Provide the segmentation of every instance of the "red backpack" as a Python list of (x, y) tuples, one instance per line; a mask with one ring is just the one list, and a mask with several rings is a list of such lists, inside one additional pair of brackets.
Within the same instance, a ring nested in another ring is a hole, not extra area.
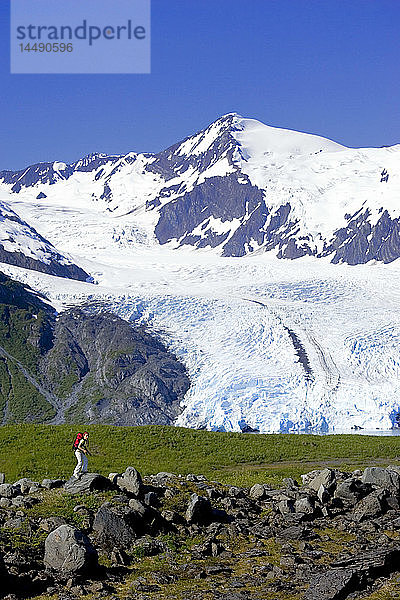
[(79, 442), (83, 439), (83, 433), (79, 432), (78, 432), (72, 448), (74, 451), (78, 449)]

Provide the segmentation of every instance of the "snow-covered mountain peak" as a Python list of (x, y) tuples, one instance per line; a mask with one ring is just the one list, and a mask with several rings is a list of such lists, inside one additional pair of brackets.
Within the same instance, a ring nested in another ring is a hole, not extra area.
[(288, 157), (293, 157), (301, 155), (310, 155), (322, 152), (338, 152), (348, 148), (326, 138), (311, 134), (299, 132), (292, 130), (279, 128), (266, 125), (256, 120), (247, 118), (243, 118), (238, 115), (233, 118), (234, 131), (232, 131), (232, 135), (241, 146), (243, 156), (261, 162), (266, 162), (266, 158), (271, 154), (284, 155)]

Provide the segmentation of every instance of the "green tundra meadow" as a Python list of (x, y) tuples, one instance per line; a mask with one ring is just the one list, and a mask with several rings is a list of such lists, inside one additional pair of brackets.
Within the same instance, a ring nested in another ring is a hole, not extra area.
[(347, 471), (374, 465), (400, 464), (400, 436), (330, 435), (252, 434), (211, 432), (164, 426), (120, 427), (105, 425), (92, 425), (88, 427), (77, 425), (56, 425), (21, 424), (0, 426), (0, 471), (5, 473), (7, 482), (23, 477), (40, 480), (46, 477), (55, 478), (69, 478), (75, 465), (72, 445), (76, 432), (87, 429), (90, 434), (90, 448), (93, 455), (89, 458), (89, 470), (106, 476), (111, 472), (123, 472), (127, 466), (134, 466), (144, 475), (165, 471), (185, 475), (189, 473), (202, 474), (209, 479), (223, 483), (247, 487), (257, 483), (279, 484), (285, 476), (300, 479), (301, 474), (317, 468), (329, 467)]

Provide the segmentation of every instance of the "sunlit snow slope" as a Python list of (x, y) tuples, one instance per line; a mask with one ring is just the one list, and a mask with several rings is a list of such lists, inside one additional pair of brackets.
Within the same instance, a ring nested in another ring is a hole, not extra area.
[[(29, 174), (7, 174), (0, 185), (0, 201), (7, 201), (17, 214), (94, 278), (96, 284), (71, 281), (4, 264), (1, 270), (47, 294), (57, 308), (86, 301), (97, 301), (126, 319), (148, 323), (187, 366), (192, 383), (178, 425), (240, 431), (248, 426), (261, 431), (348, 430), (353, 427), (389, 429), (400, 409), (400, 312), (400, 274), (397, 261), (400, 186), (399, 171), (400, 146), (380, 149), (349, 149), (317, 136), (272, 128), (253, 120), (228, 114), (203, 131), (157, 155), (131, 154), (124, 157), (91, 156), (73, 166), (36, 168)], [(299, 258), (280, 261), (277, 256)]]

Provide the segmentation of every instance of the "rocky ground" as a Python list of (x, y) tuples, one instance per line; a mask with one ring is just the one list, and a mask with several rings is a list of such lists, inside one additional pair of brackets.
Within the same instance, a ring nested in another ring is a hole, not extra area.
[(303, 475), (301, 485), (292, 479), (286, 479), (281, 490), (258, 484), (249, 489), (222, 485), (198, 475), (181, 476), (164, 472), (144, 478), (131, 466), (122, 474), (113, 473), (107, 478), (95, 473), (86, 474), (78, 481), (44, 480), (40, 483), (25, 479), (7, 484), (0, 473), (0, 595), (10, 600), (34, 597), (74, 600), (79, 597), (112, 599), (249, 600), (273, 599), (338, 600), (349, 598), (385, 599), (400, 597), (400, 467), (373, 467), (351, 473), (328, 469)]

